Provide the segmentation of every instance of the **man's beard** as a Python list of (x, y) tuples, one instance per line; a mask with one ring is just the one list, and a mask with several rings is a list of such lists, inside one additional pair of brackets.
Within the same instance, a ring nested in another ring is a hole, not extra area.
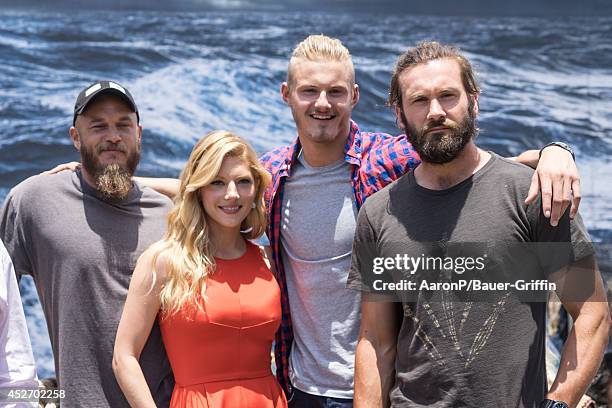
[[(406, 130), (406, 134), (408, 139), (419, 155), (423, 162), (435, 164), (445, 164), (455, 159), (468, 143), (471, 140), (477, 136), (478, 132), (475, 121), (475, 116), (473, 112), (473, 106), (471, 103), (466, 113), (460, 123), (456, 123), (443, 118), (437, 121), (429, 122), (422, 128), (418, 129), (408, 122), (403, 112), (401, 112), (401, 119)], [(427, 133), (429, 129), (435, 128), (439, 126), (444, 126), (449, 129)]]
[(140, 150), (138, 146), (134, 152), (129, 153), (126, 164), (122, 165), (115, 163), (104, 165), (99, 162), (98, 155), (107, 149), (120, 150), (127, 154), (127, 149), (123, 144), (113, 145), (102, 143), (95, 150), (82, 144), (80, 149), (82, 164), (86, 171), (94, 177), (97, 191), (106, 199), (116, 201), (125, 199), (132, 187), (132, 177), (140, 159)]

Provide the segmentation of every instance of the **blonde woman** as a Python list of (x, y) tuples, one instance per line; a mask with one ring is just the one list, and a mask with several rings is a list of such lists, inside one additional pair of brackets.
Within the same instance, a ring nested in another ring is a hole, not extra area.
[(117, 379), (127, 399), (133, 407), (155, 407), (139, 365), (139, 356), (155, 320), (159, 319), (163, 339), (176, 381), (170, 407), (287, 407), (286, 399), (270, 368), (271, 345), (281, 317), (279, 288), (270, 269), (270, 264), (264, 250), (248, 241), (264, 233), (266, 219), (263, 196), (271, 177), (259, 163), (255, 152), (244, 140), (228, 132), (215, 131), (202, 138), (194, 148), (180, 178), (180, 189), (168, 218), (168, 230), (163, 239), (150, 247), (140, 258), (133, 275), (115, 343), (113, 366)]

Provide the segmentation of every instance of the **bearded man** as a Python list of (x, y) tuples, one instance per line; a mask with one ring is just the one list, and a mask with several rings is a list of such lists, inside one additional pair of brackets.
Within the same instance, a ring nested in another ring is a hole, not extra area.
[[(111, 366), (114, 340), (133, 269), (141, 252), (164, 234), (166, 214), (172, 204), (167, 198), (147, 188), (142, 189), (130, 180), (139, 162), (142, 130), (136, 103), (127, 89), (113, 81), (98, 81), (82, 90), (78, 96), (74, 109), (73, 126), (68, 130), (74, 146), (80, 153), (83, 166), (79, 171), (37, 175), (22, 182), (10, 192), (3, 207), (0, 224), (0, 235), (12, 257), (17, 275), (29, 274), (33, 277), (48, 325), (58, 382), (65, 396), (61, 401), (62, 407), (129, 407), (116, 381)], [(156, 323), (140, 357), (140, 362), (157, 406), (168, 406), (174, 382), (159, 331)]]
[[(541, 199), (524, 203), (534, 171), (476, 146), (479, 89), (470, 62), (454, 47), (426, 41), (400, 55), (391, 82), (389, 101), (402, 128), (422, 160), (417, 168), (370, 197), (359, 211), (348, 286), (364, 290), (361, 325), (355, 360), (355, 407), (487, 407), (562, 408), (575, 407), (595, 374), (607, 343), (610, 319), (600, 277), (585, 227), (579, 215), (572, 219), (565, 213), (556, 227), (551, 226), (540, 206)], [(561, 358), (559, 371), (550, 389), (546, 387), (544, 349), (546, 296), (542, 296), (541, 289), (555, 289), (574, 322)], [(525, 281), (536, 282), (541, 286), (525, 286)], [(413, 263), (396, 261), (410, 258)], [(464, 291), (457, 285), (465, 281)], [(481, 281), (490, 285), (482, 289)]]

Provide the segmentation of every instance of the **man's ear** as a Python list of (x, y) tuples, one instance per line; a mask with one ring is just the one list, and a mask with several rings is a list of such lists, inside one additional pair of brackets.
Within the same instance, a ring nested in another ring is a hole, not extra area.
[(79, 150), (80, 152), (81, 143), (78, 131), (75, 126), (71, 126), (69, 129), (69, 134), (74, 146), (78, 152)]
[(140, 145), (141, 141), (142, 133), (143, 129), (142, 125), (138, 124), (138, 142)]
[(290, 92), (289, 86), (287, 82), (283, 82), (280, 87), (280, 93), (283, 100), (286, 104), (289, 104), (289, 100)]
[(396, 117), (396, 123), (399, 128), (404, 131), (406, 130), (402, 119), (402, 114), (401, 109), (400, 107), (396, 105), (394, 108), (395, 113)]
[(360, 90), (358, 85), (356, 84), (353, 85), (352, 99), (352, 103), (351, 103), (353, 108), (356, 106), (359, 101), (360, 97)]
[(471, 96), (473, 99), (473, 112), (475, 118), (478, 115), (479, 111), (479, 106), (478, 102), (479, 94), (475, 94)]

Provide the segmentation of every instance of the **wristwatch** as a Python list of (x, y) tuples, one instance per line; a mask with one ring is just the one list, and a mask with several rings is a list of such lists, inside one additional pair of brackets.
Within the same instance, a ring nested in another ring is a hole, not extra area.
[(539, 408), (569, 408), (568, 404), (562, 401), (551, 400), (549, 399), (545, 399), (540, 403)]
[(541, 150), (540, 148), (539, 157), (541, 158), (542, 153), (544, 149), (550, 146), (557, 146), (569, 152), (574, 160), (575, 162), (575, 155), (573, 149), (567, 144), (563, 142), (562, 142), (557, 141), (546, 144)]

